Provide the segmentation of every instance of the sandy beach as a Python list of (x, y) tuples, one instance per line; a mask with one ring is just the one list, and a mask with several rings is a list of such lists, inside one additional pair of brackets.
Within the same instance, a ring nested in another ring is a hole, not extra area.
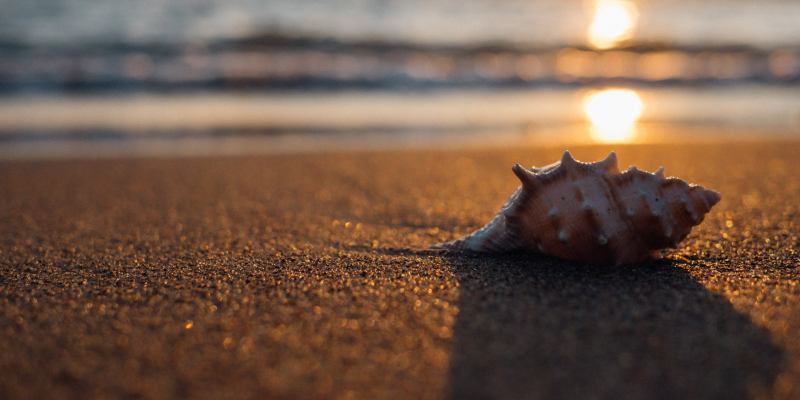
[(260, 399), (264, 398), (383, 399), (800, 399), (800, 177), (799, 142), (725, 144), (590, 146), (568, 148), (578, 161), (597, 161), (616, 150), (622, 169), (632, 165), (651, 172), (664, 165), (667, 174), (720, 191), (723, 199), (677, 250), (670, 250), (662, 260), (620, 267), (592, 266), (529, 254), (494, 256), (427, 250), (428, 245), (461, 236), (485, 224), (518, 186), (511, 165), (540, 166), (557, 160), (565, 148), (383, 152), (249, 157), (98, 160), (86, 161), (4, 161), (0, 170), (0, 399)]

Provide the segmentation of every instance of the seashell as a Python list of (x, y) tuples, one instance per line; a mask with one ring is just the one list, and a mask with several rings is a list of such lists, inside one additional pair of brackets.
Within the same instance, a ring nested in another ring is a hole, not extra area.
[(718, 192), (693, 185), (674, 177), (666, 178), (663, 167), (653, 174), (631, 167), (624, 172), (620, 172), (616, 155), (613, 151), (606, 159), (595, 163), (579, 163), (566, 151), (559, 162), (544, 167), (527, 170), (517, 164), (511, 169), (522, 183), (494, 218), (484, 227), (469, 235), (450, 242), (430, 246), (436, 249), (465, 250), (495, 253), (518, 251), (529, 251), (587, 263), (622, 265), (660, 257), (662, 249), (678, 246), (721, 198)]

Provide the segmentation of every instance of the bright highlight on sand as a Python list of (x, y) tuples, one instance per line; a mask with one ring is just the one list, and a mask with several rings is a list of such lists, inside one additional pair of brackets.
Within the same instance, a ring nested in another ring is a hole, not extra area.
[(593, 125), (591, 132), (592, 138), (598, 142), (611, 143), (632, 142), (636, 135), (635, 123), (641, 115), (643, 108), (643, 104), (639, 96), (631, 90), (615, 89), (610, 89), (591, 94), (584, 99), (584, 111)]
[(613, 47), (618, 42), (630, 38), (638, 18), (638, 11), (636, 7), (633, 3), (627, 1), (605, 0), (601, 0), (596, 5), (594, 19), (589, 29), (588, 40), (589, 44), (599, 49), (605, 49)]

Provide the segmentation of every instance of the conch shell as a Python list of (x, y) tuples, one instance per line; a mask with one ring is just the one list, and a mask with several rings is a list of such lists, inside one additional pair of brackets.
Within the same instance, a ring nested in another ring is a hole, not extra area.
[(567, 150), (559, 162), (540, 168), (533, 168), (529, 171), (517, 164), (512, 169), (522, 184), (487, 225), (469, 235), (450, 242), (430, 246), (436, 249), (467, 250), (495, 253), (518, 251), (531, 251), (561, 258), (595, 264), (627, 264), (660, 257), (661, 249), (678, 246), (721, 198), (718, 192), (687, 183), (677, 178), (666, 178), (662, 167), (654, 174), (639, 170), (634, 166), (621, 173), (615, 152), (602, 161), (594, 163), (578, 163)]

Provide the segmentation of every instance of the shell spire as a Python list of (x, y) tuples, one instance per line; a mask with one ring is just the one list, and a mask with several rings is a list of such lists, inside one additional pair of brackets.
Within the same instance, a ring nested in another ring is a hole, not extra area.
[(522, 183), (492, 220), (485, 226), (469, 235), (453, 241), (431, 246), (436, 249), (465, 250), (496, 253), (525, 250), (583, 262), (616, 265), (632, 263), (660, 256), (660, 249), (675, 247), (691, 232), (691, 227), (701, 224), (705, 215), (722, 198), (718, 192), (687, 183), (677, 178), (666, 178), (663, 167), (653, 174), (642, 171), (633, 166), (624, 172), (620, 171), (616, 154), (612, 151), (604, 160), (594, 163), (579, 163), (567, 150), (558, 162), (539, 168), (526, 169), (518, 164), (511, 169)]

